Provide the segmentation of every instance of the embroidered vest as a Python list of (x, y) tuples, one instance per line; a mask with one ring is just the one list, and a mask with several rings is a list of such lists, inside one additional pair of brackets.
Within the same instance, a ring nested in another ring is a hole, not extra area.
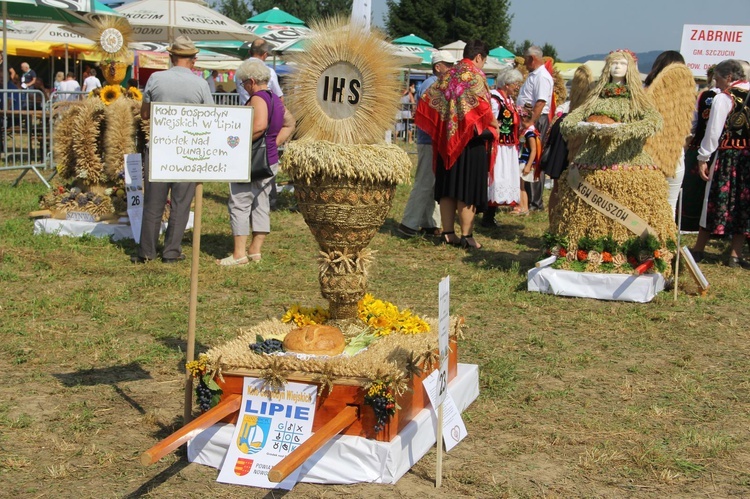
[(497, 118), (499, 126), (499, 137), (498, 141), (500, 145), (517, 145), (519, 141), (518, 133), (520, 120), (514, 105), (510, 99), (502, 99), (499, 93), (493, 90), (490, 97), (495, 100), (498, 105), (499, 111)]
[[(750, 121), (744, 127), (737, 129), (728, 126), (729, 116), (724, 128), (719, 144), (719, 149), (747, 149), (750, 145)], [(748, 90), (735, 87), (731, 87), (726, 93), (732, 98), (733, 106), (730, 115), (738, 110), (743, 103), (748, 94)], [(743, 112), (750, 118), (750, 109), (746, 106)]]
[(693, 132), (693, 136), (688, 146), (689, 149), (694, 150), (698, 150), (704, 137), (712, 103), (716, 93), (712, 90), (707, 90), (702, 92), (698, 99), (697, 112), (697, 120)]

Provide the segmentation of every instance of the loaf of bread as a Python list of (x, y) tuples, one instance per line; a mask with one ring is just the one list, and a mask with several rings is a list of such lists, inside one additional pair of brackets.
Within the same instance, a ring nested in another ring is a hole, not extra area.
[(612, 124), (616, 123), (616, 121), (610, 117), (605, 115), (592, 115), (587, 118), (587, 122), (603, 124)]
[(345, 347), (346, 342), (343, 333), (339, 328), (323, 325), (309, 325), (290, 331), (286, 336), (283, 343), (285, 351), (316, 355), (323, 355), (334, 356), (342, 353)]

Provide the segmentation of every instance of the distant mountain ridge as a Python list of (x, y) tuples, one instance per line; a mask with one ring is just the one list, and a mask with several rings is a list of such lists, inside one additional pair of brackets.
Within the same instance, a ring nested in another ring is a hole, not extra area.
[[(638, 60), (638, 68), (641, 73), (649, 73), (656, 58), (664, 50), (655, 50), (646, 52), (636, 53)], [(589, 60), (604, 60), (609, 53), (601, 53), (599, 54), (593, 54), (580, 57), (566, 62), (577, 63), (583, 63)]]

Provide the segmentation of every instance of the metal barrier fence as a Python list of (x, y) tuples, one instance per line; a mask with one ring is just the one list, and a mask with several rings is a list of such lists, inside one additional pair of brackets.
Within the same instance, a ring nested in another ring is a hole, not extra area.
[(416, 103), (402, 103), (400, 109), (397, 113), (396, 118), (396, 135), (394, 140), (400, 140), (409, 143), (414, 143), (416, 138), (416, 132), (414, 122), (414, 117), (416, 114)]
[(31, 169), (46, 186), (51, 187), (40, 170), (46, 168), (48, 164), (49, 139), (49, 125), (48, 104), (44, 93), (39, 90), (0, 90), (0, 110), (2, 133), (2, 159), (0, 163), (0, 171), (13, 170), (21, 170), (21, 173), (14, 183), (15, 186)]
[(235, 93), (212, 93), (215, 105), (221, 105), (240, 106), (240, 98), (239, 94)]

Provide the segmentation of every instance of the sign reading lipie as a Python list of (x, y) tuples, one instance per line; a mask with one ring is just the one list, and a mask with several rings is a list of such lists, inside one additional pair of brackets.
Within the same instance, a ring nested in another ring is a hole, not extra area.
[(296, 482), (301, 468), (296, 470), (280, 483), (270, 482), (267, 477), (271, 469), (306, 440), (311, 435), (317, 394), (317, 385), (290, 382), (286, 384), (282, 390), (274, 391), (267, 388), (264, 380), (245, 377), (243, 385), (243, 399), (232, 440), (217, 480), (221, 482), (267, 488), (291, 489)]
[(246, 182), (250, 180), (253, 113), (253, 107), (215, 106), (205, 105), (152, 103), (151, 108), (149, 154), (149, 180), (153, 182)]

